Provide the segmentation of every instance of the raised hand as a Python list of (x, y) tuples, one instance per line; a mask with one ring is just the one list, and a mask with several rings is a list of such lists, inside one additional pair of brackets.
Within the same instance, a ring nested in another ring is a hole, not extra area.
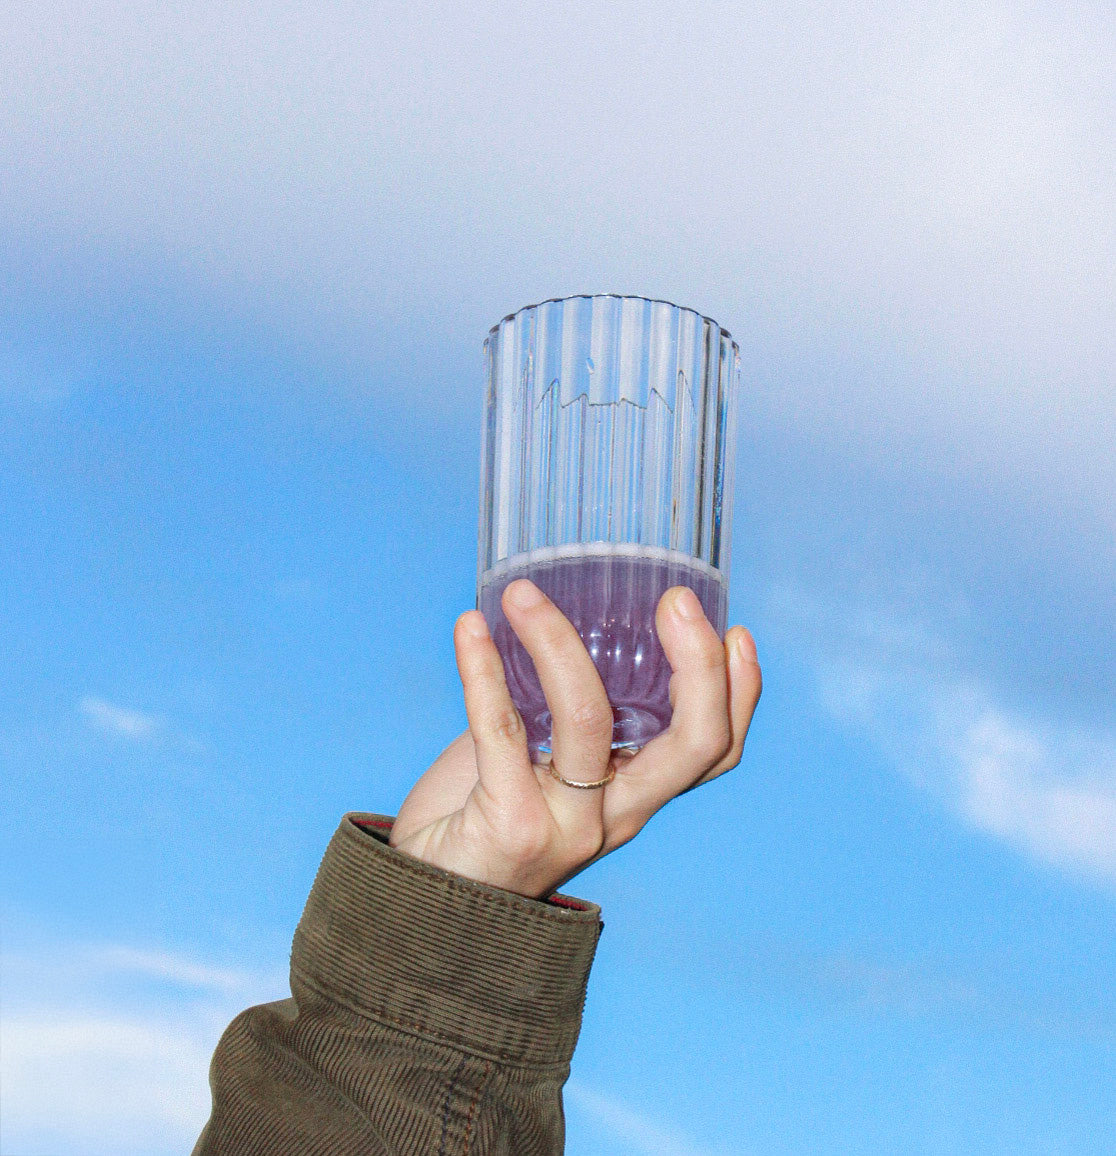
[(469, 726), (434, 762), (409, 793), (392, 828), (391, 844), (422, 860), (470, 878), (531, 897), (544, 897), (591, 862), (633, 838), (657, 810), (676, 796), (737, 766), (761, 689), (761, 676), (752, 635), (742, 626), (731, 627), (722, 643), (691, 590), (676, 586), (665, 592), (656, 609), (656, 629), (672, 670), (669, 694), (673, 713), (670, 726), (632, 757), (611, 752), (613, 716), (606, 692), (590, 656), (571, 622), (532, 582), (522, 578), (508, 585), (501, 600), (506, 616), (533, 661), (551, 714), (554, 764), (568, 780), (593, 784), (616, 772), (604, 788), (578, 789), (555, 780), (546, 767), (531, 765), (524, 724), (508, 693), (501, 658), (479, 610), (466, 611), (455, 623), (454, 642)]

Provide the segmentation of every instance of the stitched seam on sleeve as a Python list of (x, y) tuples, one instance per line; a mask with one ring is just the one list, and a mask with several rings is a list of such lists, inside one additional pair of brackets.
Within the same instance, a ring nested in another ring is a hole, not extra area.
[(468, 1156), (470, 1146), (473, 1121), (476, 1110), (482, 1095), (485, 1090), (492, 1067), (491, 1061), (486, 1060), (484, 1072), (469, 1106), (464, 1137), (462, 1156)]
[(463, 1055), (448, 1086), (443, 1107), (441, 1133), (437, 1156), (445, 1156), (445, 1152), (448, 1133), (450, 1110), (454, 1090), (467, 1062), (467, 1057)]

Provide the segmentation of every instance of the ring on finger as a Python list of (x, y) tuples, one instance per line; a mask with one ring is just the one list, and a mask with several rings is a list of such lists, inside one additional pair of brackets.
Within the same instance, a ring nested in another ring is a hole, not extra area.
[(585, 790), (602, 788), (609, 784), (615, 778), (616, 766), (611, 766), (607, 774), (601, 779), (590, 782), (582, 782), (570, 780), (564, 777), (558, 772), (552, 758), (546, 768), (551, 777), (562, 784), (571, 787)]

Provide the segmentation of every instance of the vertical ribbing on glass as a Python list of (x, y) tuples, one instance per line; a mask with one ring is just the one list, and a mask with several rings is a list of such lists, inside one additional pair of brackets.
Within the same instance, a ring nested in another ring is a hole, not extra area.
[(667, 302), (602, 294), (549, 301), (519, 311), (494, 326), (485, 344), (487, 383), (482, 439), (478, 579), (499, 562), (551, 546), (625, 544), (676, 551), (694, 558), (728, 577), (740, 353), (728, 333), (708, 318)]

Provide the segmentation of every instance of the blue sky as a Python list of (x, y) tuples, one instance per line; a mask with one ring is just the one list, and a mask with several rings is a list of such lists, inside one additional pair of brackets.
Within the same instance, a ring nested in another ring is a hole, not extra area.
[(218, 1033), (243, 1005), (282, 995), (289, 939), (328, 836), (346, 809), (388, 811), (465, 722), (450, 640), (453, 619), (473, 604), (483, 334), (508, 310), (552, 295), (607, 291), (663, 296), (716, 316), (739, 339), (744, 363), (729, 617), (757, 635), (766, 689), (740, 769), (671, 806), (634, 842), (570, 886), (604, 906), (606, 923), (567, 1100), (570, 1156), (723, 1156), (730, 1153), (1101, 1153), (1116, 1149), (1116, 722), (1113, 717), (1116, 271), (1116, 23), (1101, 4), (702, 4), (410, 5), (406, 14), (331, 3), (165, 7), (87, 2), (22, 5), (5, 16), (0, 57), (0, 791), (3, 802), (3, 1156), (187, 1151), (207, 1111), (206, 1065)]

